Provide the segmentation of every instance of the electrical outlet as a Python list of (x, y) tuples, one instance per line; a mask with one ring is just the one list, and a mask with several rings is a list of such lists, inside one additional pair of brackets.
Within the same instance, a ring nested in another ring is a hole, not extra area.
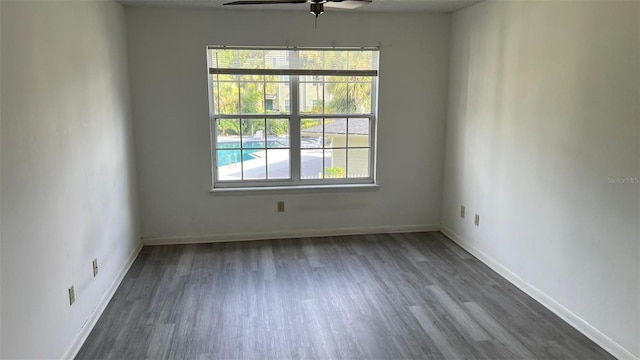
[(284, 201), (281, 201), (277, 202), (277, 212), (285, 212), (285, 205)]
[(98, 261), (96, 257), (92, 262), (93, 270), (93, 276), (96, 277), (98, 273)]
[(70, 307), (75, 301), (75, 292), (73, 284), (68, 290), (69, 299)]
[(475, 226), (479, 226), (480, 220), (480, 216), (477, 214), (475, 214)]
[(466, 210), (465, 206), (461, 205), (460, 210), (460, 217), (464, 219), (465, 217)]

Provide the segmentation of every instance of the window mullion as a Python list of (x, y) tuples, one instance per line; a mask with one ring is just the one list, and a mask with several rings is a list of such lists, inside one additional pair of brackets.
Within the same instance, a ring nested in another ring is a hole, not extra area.
[(264, 141), (263, 146), (264, 144), (265, 164), (265, 178), (266, 180), (270, 179), (269, 174), (269, 156), (268, 147), (269, 149), (268, 142), (268, 134), (267, 123), (267, 119), (265, 116), (264, 123), (264, 132), (263, 130)]
[[(375, 184), (377, 181), (377, 141), (377, 129), (378, 107), (378, 77), (373, 77), (371, 80), (371, 101), (369, 110), (373, 116), (370, 118), (369, 125), (370, 138), (369, 139), (369, 175)], [(379, 53), (374, 53), (372, 56), (373, 66), (375, 69), (379, 69)]]
[(214, 184), (218, 181), (218, 163), (217, 140), (217, 120), (213, 116), (210, 121), (210, 130), (211, 136), (210, 136), (212, 159), (212, 177)]
[(240, 145), (240, 162), (239, 160), (240, 166), (240, 176), (241, 180), (244, 180), (244, 153), (243, 132), (243, 120), (241, 117), (239, 120), (239, 125)]
[[(299, 76), (289, 76), (290, 86), (290, 111), (291, 115), (290, 130), (290, 161), (291, 179), (295, 182), (299, 182), (301, 178), (301, 155), (300, 151), (301, 127), (301, 120), (299, 108)], [(297, 67), (299, 63), (298, 52), (294, 50), (289, 52), (289, 60), (291, 65)]]
[[(346, 134), (345, 145), (346, 143), (345, 150), (345, 178), (348, 178), (349, 170), (349, 152), (350, 146), (349, 125), (349, 118), (346, 118)], [(347, 104), (349, 104), (349, 101), (347, 101)]]
[[(321, 171), (320, 177), (321, 179), (325, 179), (325, 170), (327, 167), (327, 151), (328, 151), (325, 145), (325, 141), (326, 137), (325, 128), (326, 119), (324, 116), (322, 119), (322, 135), (321, 139), (322, 151), (322, 159), (323, 159), (322, 163), (323, 165)], [(332, 151), (332, 156), (333, 154), (333, 147), (329, 150)], [(332, 168), (333, 166), (333, 161), (332, 162)], [(333, 160), (333, 156), (332, 159)]]

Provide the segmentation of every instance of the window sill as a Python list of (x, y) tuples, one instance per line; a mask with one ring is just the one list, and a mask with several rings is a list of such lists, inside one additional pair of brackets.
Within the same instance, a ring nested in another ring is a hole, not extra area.
[(229, 188), (214, 188), (210, 190), (211, 195), (254, 193), (272, 193), (295, 192), (299, 191), (309, 193), (336, 192), (343, 192), (378, 191), (379, 185), (375, 184), (333, 184), (331, 185), (314, 185), (292, 186), (281, 186), (259, 187)]

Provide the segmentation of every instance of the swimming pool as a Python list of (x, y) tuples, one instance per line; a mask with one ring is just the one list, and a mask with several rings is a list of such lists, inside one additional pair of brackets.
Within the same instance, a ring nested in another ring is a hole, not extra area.
[[(251, 160), (256, 157), (252, 154), (265, 150), (264, 141), (244, 141), (242, 150), (240, 147), (240, 143), (236, 141), (234, 142), (226, 142), (218, 143), (217, 157), (218, 167), (229, 165), (243, 161)], [(282, 148), (288, 146), (280, 141), (273, 141), (268, 141), (267, 144), (268, 148)]]

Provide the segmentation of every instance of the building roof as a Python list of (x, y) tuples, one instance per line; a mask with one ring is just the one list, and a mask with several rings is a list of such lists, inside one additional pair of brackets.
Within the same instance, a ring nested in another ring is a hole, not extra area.
[[(348, 131), (350, 135), (369, 135), (369, 118), (350, 118), (348, 121)], [(347, 134), (347, 119), (342, 118), (329, 122), (325, 122), (324, 129), (325, 134)], [(303, 133), (311, 133), (322, 134), (323, 128), (322, 124), (302, 130)]]

